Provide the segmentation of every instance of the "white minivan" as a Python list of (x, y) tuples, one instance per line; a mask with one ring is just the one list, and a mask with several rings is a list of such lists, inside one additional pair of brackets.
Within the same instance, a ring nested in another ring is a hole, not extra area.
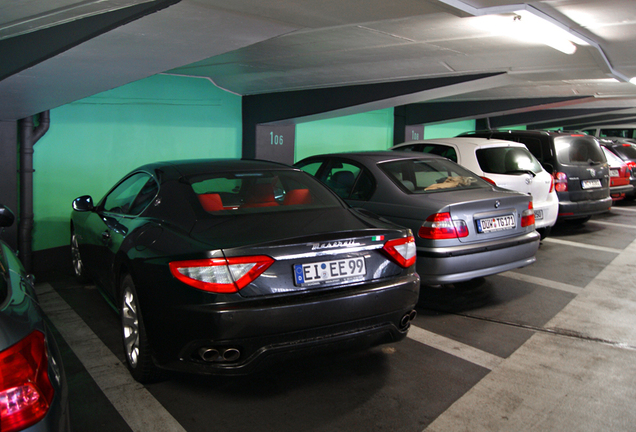
[(407, 142), (390, 148), (392, 150), (422, 152), (440, 155), (456, 162), (488, 181), (500, 187), (532, 195), (535, 215), (535, 226), (542, 238), (546, 237), (555, 223), (558, 215), (559, 204), (552, 175), (543, 169), (541, 165), (523, 144), (505, 140), (470, 137), (445, 138)]

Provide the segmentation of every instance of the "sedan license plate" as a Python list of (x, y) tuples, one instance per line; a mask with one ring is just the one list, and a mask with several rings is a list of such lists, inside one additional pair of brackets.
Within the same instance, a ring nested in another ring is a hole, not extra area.
[(535, 221), (536, 220), (542, 220), (543, 218), (543, 210), (534, 210)]
[(364, 257), (352, 258), (337, 260), (294, 265), (294, 269), (295, 285), (300, 286), (310, 284), (315, 284), (330, 281), (350, 278), (355, 277), (361, 277), (366, 275), (366, 263)]
[(505, 215), (491, 218), (481, 219), (477, 219), (477, 227), (479, 233), (485, 233), (497, 231), (504, 230), (512, 229), (516, 227), (516, 221), (514, 215)]
[(599, 179), (593, 179), (589, 180), (582, 180), (581, 185), (583, 190), (584, 189), (599, 188), (603, 185), (601, 185), (601, 180)]

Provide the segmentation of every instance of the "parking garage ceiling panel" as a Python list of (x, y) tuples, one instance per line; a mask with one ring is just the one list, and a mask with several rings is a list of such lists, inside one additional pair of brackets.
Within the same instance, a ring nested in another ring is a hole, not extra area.
[[(13, 119), (39, 112), (158, 73), (167, 73), (203, 77), (241, 96), (477, 74), (507, 73), (511, 78), (509, 85), (468, 89), (460, 94), (445, 95), (442, 100), (456, 101), (585, 96), (601, 99), (630, 100), (636, 106), (636, 86), (626, 82), (636, 74), (636, 3), (632, 0), (551, 0), (524, 2), (509, 0), (327, 0), (287, 0), (272, 2), (253, 0), (181, 0), (176, 4), (78, 44), (53, 58), (43, 58), (31, 67), (0, 81), (0, 118)], [(48, 26), (61, 26), (70, 19), (82, 20), (91, 15), (152, 2), (129, 0), (74, 1), (70, 0), (22, 1), (19, 8), (11, 9), (14, 1), (0, 0), (0, 11), (12, 11), (0, 20), (0, 38), (20, 38), (22, 29), (33, 23), (32, 31)], [(577, 43), (573, 54), (567, 55), (531, 38), (524, 40), (514, 36), (513, 26), (501, 32), (501, 26), (492, 24), (492, 18), (511, 24), (520, 21), (517, 9), (534, 10), (584, 39), (584, 43)]]

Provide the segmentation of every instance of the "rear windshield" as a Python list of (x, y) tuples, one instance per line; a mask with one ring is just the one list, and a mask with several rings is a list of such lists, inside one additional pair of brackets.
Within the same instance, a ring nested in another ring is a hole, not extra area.
[(624, 144), (612, 146), (612, 150), (617, 154), (621, 156), (625, 159), (632, 160), (636, 160), (636, 145), (624, 143)]
[(470, 171), (449, 160), (443, 159), (408, 159), (383, 163), (378, 166), (403, 190), (408, 193), (422, 194), (462, 189), (469, 189), (492, 188), (489, 184)]
[(476, 150), (476, 155), (480, 167), (484, 172), (496, 174), (509, 174), (511, 175), (529, 173), (537, 174), (542, 171), (541, 165), (531, 153), (527, 149), (520, 147), (496, 147)]
[(270, 211), (282, 211), (307, 208), (343, 207), (341, 203), (326, 187), (309, 175), (301, 171), (281, 171), (215, 173), (190, 179), (190, 183), (203, 209), (208, 212), (225, 214), (229, 212), (248, 213), (256, 213)]
[(574, 136), (565, 136), (561, 137), (555, 137), (554, 141), (557, 154), (557, 159), (561, 164), (582, 165), (586, 165), (606, 162), (605, 156), (601, 150), (600, 146), (594, 138), (583, 136), (578, 137)]

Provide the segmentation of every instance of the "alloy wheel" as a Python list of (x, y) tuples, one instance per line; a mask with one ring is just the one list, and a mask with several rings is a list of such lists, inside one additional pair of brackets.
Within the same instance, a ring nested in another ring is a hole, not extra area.
[(78, 244), (77, 238), (75, 233), (72, 233), (71, 240), (71, 251), (73, 268), (74, 272), (77, 277), (82, 277), (84, 272), (84, 266), (81, 257)]
[(134, 293), (130, 287), (126, 286), (124, 288), (121, 314), (122, 312), (122, 326), (124, 341), (124, 346), (127, 358), (132, 368), (134, 368), (138, 365), (140, 351), (139, 330), (139, 321), (137, 303)]

